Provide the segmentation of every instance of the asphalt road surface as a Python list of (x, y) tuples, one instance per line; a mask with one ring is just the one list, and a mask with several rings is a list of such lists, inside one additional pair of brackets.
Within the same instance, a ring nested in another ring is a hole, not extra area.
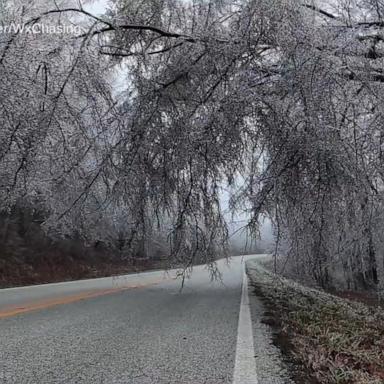
[[(25, 384), (63, 383), (116, 384), (178, 383), (205, 384), (234, 383), (244, 384), (257, 382), (253, 356), (247, 309), (247, 282), (244, 278), (244, 258), (236, 257), (227, 264), (224, 260), (218, 261), (223, 281), (211, 281), (208, 271), (202, 266), (196, 267), (180, 293), (181, 280), (175, 278), (175, 273), (154, 272), (117, 277), (0, 290), (0, 383)], [(239, 376), (236, 371), (243, 372), (244, 377)]]

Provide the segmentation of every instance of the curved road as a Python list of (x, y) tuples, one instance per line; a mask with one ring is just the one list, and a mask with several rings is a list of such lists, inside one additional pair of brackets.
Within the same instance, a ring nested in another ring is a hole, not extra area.
[[(25, 384), (63, 383), (122, 384), (183, 383), (200, 384), (237, 383), (257, 383), (254, 362), (248, 359), (255, 353), (249, 350), (250, 334), (247, 304), (247, 286), (242, 290), (244, 259), (236, 256), (228, 264), (223, 260), (218, 261), (223, 281), (212, 281), (204, 266), (195, 267), (192, 275), (180, 293), (180, 279), (175, 279), (175, 270), (167, 274), (161, 271), (133, 275), (0, 290), (0, 383)], [(236, 378), (235, 363), (244, 372), (252, 372), (248, 377)]]

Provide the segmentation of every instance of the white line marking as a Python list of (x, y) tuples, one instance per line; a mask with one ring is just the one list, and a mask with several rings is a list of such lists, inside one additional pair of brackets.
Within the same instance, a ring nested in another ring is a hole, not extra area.
[(242, 292), (239, 316), (237, 341), (234, 372), (233, 379), (233, 384), (258, 384), (256, 368), (252, 326), (251, 316), (250, 312), (248, 292), (248, 281), (245, 269), (245, 263), (244, 265), (242, 288)]

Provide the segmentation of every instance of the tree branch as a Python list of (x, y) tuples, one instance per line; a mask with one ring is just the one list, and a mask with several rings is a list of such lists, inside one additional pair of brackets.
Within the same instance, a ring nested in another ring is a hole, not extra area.
[(328, 17), (328, 18), (337, 20), (339, 18), (334, 15), (316, 6), (310, 4), (306, 4), (304, 3), (301, 5), (307, 8), (317, 12), (324, 16)]

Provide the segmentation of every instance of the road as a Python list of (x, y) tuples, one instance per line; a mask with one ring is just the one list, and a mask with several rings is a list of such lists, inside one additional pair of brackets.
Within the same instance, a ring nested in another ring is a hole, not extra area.
[(247, 280), (243, 288), (244, 259), (236, 256), (227, 264), (223, 259), (218, 262), (223, 281), (211, 281), (209, 273), (204, 266), (195, 267), (192, 275), (180, 293), (180, 279), (175, 279), (175, 272), (166, 273), (160, 271), (119, 277), (96, 279), (28, 287), (6, 289), (0, 290), (0, 383), (25, 384), (63, 383), (122, 384), (178, 383), (205, 384), (234, 383), (238, 384), (257, 383), (252, 346), (252, 331), (249, 324), (247, 304)]

